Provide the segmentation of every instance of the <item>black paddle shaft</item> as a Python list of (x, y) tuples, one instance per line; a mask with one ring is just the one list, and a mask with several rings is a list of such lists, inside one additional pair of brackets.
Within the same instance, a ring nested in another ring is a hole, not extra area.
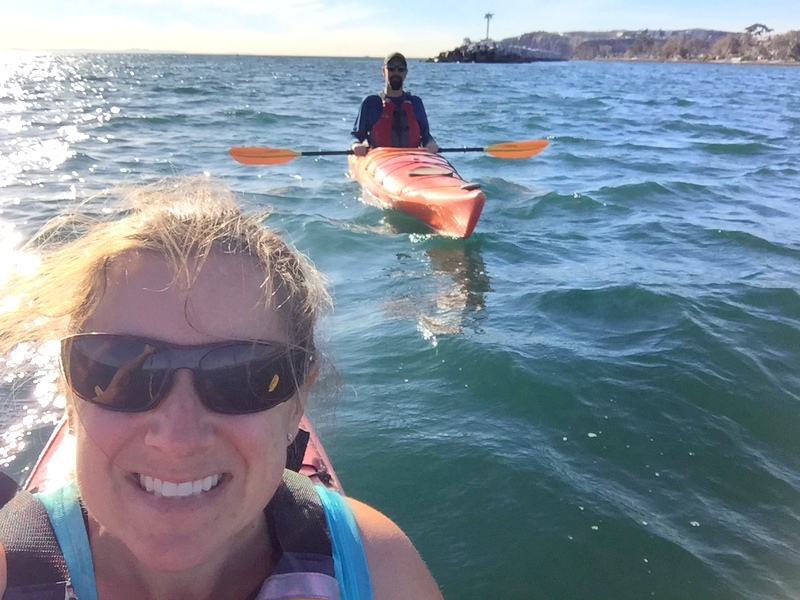
[[(300, 153), (304, 156), (318, 156), (341, 155), (350, 155), (355, 153), (351, 150), (321, 150), (319, 151), (303, 151)], [(481, 152), (486, 149), (482, 147), (459, 147), (455, 148), (440, 148), (438, 152)]]

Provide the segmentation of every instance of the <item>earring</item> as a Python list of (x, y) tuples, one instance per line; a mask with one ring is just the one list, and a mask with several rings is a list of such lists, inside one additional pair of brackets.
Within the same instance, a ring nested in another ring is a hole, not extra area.
[(294, 438), (294, 437), (291, 433), (287, 433), (287, 439), (290, 445), (293, 442)]

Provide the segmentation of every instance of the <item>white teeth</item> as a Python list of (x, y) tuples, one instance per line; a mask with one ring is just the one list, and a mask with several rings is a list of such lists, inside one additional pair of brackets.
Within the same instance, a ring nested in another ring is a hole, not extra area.
[(220, 481), (221, 475), (217, 474), (193, 481), (178, 483), (165, 481), (149, 476), (139, 474), (139, 480), (140, 486), (148, 492), (159, 496), (168, 497), (186, 497), (199, 494), (210, 490), (216, 486)]

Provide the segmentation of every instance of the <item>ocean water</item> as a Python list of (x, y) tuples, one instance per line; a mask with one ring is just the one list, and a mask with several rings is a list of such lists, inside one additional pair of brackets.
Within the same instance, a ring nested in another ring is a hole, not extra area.
[[(779, 599), (800, 597), (800, 71), (792, 67), (594, 62), (493, 65), (411, 63), (407, 87), (423, 97), (440, 146), (482, 146), (501, 141), (548, 138), (550, 147), (529, 161), (501, 160), (477, 152), (449, 156), (464, 177), (480, 183), (489, 198), (475, 233), (468, 241), (438, 238), (410, 218), (364, 204), (342, 156), (308, 157), (269, 167), (240, 166), (227, 155), (231, 145), (261, 145), (306, 150), (345, 148), (359, 101), (381, 85), (378, 59), (223, 56), (0, 54), (0, 243), (5, 257), (0, 272), (28, 265), (17, 249), (44, 221), (67, 210), (104, 210), (86, 199), (106, 187), (203, 172), (228, 183), (248, 206), (273, 206), (271, 219), (330, 279), (336, 306), (324, 324), (325, 346), (341, 374), (341, 391), (333, 397), (320, 392), (310, 413), (347, 492), (379, 508), (402, 526), (420, 550), (447, 598)], [(22, 480), (59, 415), (46, 359), (35, 358), (34, 381), (6, 380), (2, 388), (2, 464), (7, 472)]]

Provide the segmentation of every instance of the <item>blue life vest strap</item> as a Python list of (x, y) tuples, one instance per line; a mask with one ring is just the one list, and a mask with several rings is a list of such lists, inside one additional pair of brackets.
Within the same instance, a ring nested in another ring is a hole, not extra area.
[(91, 555), (88, 537), (78, 496), (77, 484), (72, 482), (52, 492), (34, 494), (46, 509), (69, 570), (72, 586), (80, 600), (98, 600)]
[(341, 600), (373, 600), (372, 587), (367, 562), (360, 534), (352, 511), (346, 504), (344, 498), (338, 493), (317, 484), (316, 488), (321, 501), (330, 534), (333, 551), (333, 555), (336, 578), (339, 582)]

